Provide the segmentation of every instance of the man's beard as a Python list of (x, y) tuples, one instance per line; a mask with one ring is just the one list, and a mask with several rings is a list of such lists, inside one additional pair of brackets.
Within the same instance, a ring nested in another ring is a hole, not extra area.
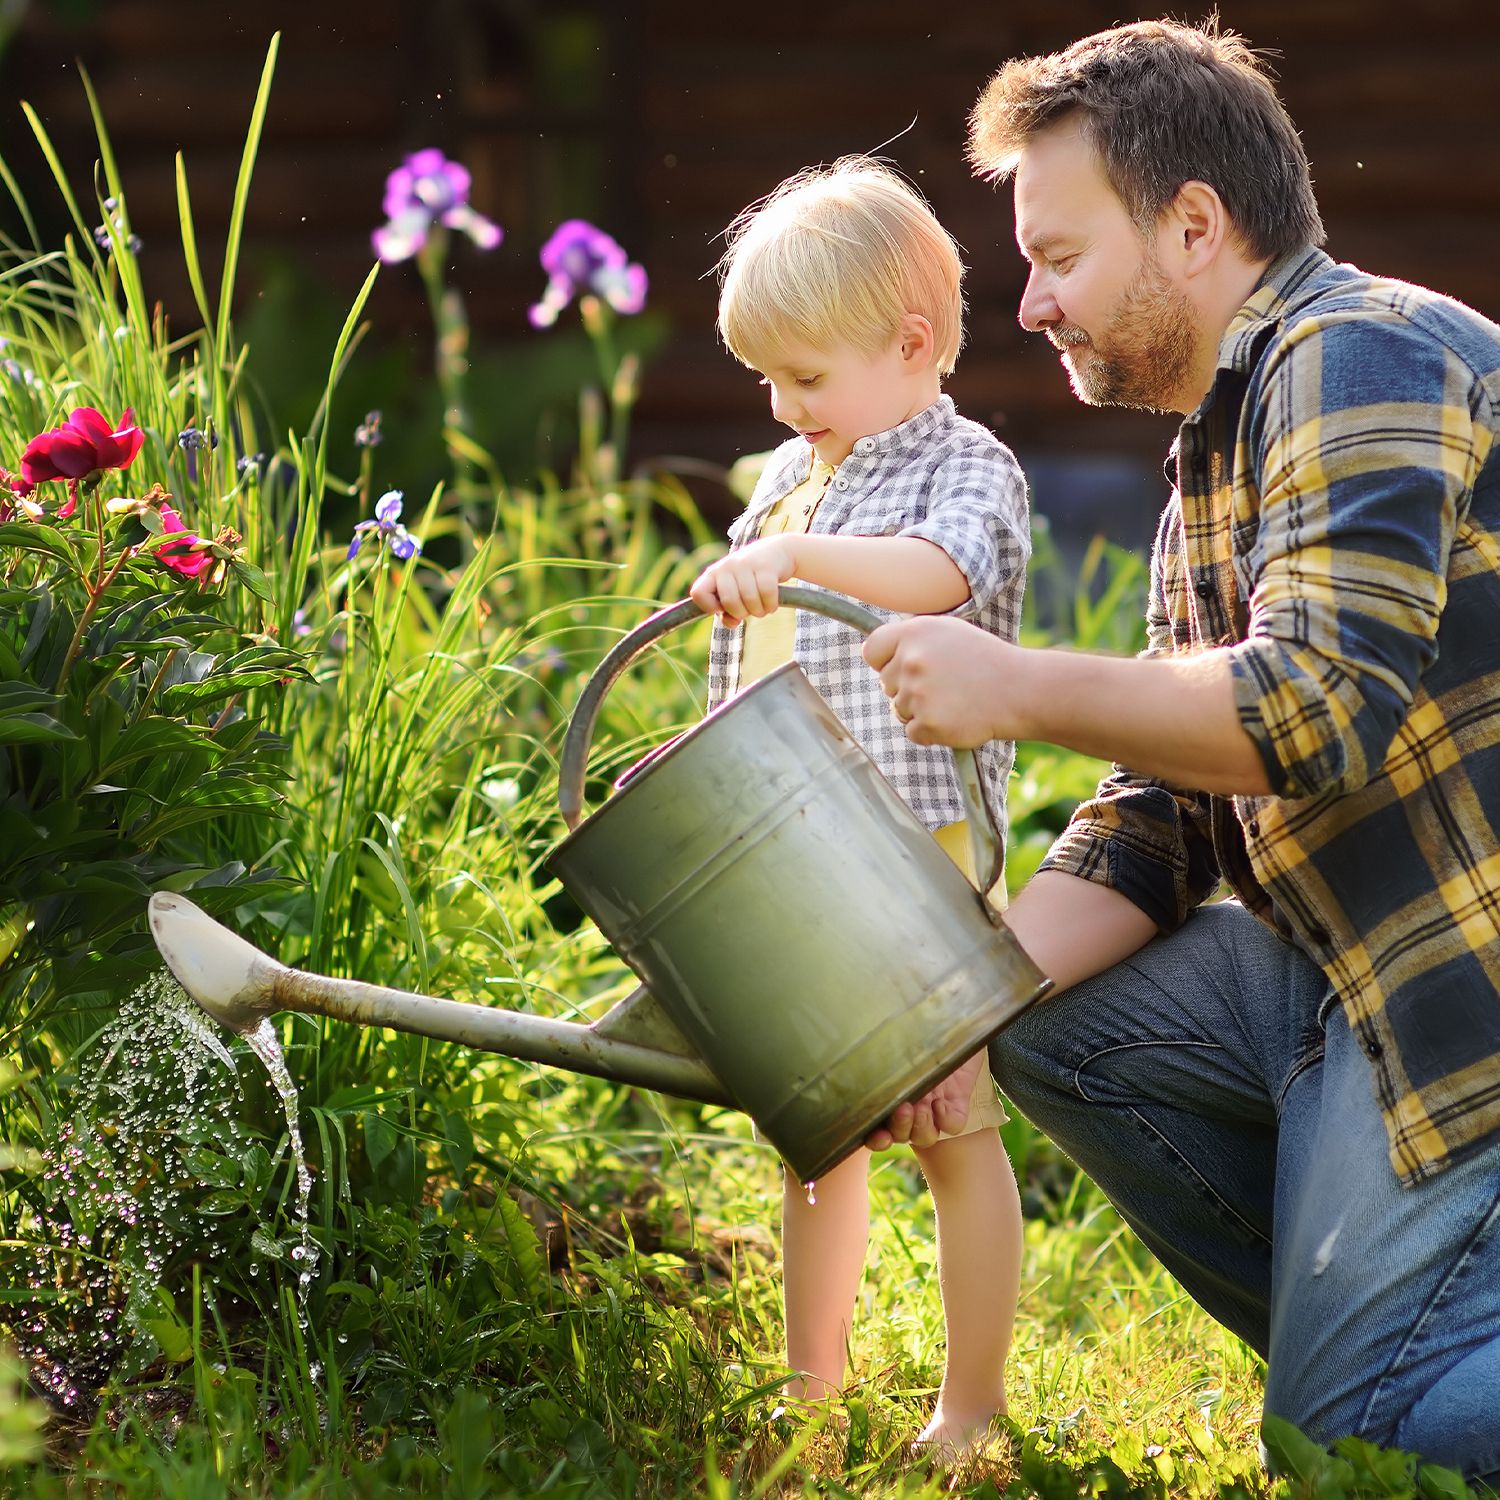
[(1191, 369), (1195, 353), (1192, 306), (1184, 294), (1172, 286), (1153, 257), (1146, 258), (1124, 292), (1097, 340), (1073, 325), (1060, 325), (1048, 331), (1048, 338), (1063, 352), (1073, 390), (1086, 405), (1119, 406), (1159, 412), (1171, 411)]

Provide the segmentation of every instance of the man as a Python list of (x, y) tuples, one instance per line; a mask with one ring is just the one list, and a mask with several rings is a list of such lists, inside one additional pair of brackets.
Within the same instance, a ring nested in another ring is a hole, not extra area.
[[(1500, 327), (1422, 288), (1376, 279), (1328, 259), (1300, 139), (1250, 50), (1236, 36), (1164, 22), (1117, 27), (1050, 57), (1012, 61), (991, 81), (971, 117), (971, 157), (984, 174), (1015, 177), (1016, 238), (1031, 269), (1019, 317), (1057, 346), (1081, 400), (1183, 413), (1170, 468), (1176, 484), (1154, 547), (1147, 652), (1133, 661), (1015, 647), (948, 619), (907, 619), (872, 634), (865, 651), (915, 742), (971, 746), (990, 738), (1043, 739), (1117, 763), (1010, 909), (1009, 925), (1061, 991), (1003, 1032), (990, 1057), (1000, 1085), (1087, 1170), (1198, 1301), (1268, 1358), (1266, 1406), (1325, 1443), (1351, 1433), (1481, 1476), (1500, 1473), (1500, 681)], [(871, 1138), (925, 1141), (957, 1126), (969, 1096), (972, 1062)], [(1223, 877), (1236, 899), (1204, 906)]]

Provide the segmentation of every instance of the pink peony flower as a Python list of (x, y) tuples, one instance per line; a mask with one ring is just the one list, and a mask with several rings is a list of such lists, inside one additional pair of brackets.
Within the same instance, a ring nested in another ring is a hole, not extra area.
[(165, 566), (188, 578), (196, 578), (213, 567), (216, 561), (208, 550), (210, 543), (202, 537), (188, 531), (179, 514), (170, 506), (162, 503), (159, 508), (164, 535), (177, 539), (159, 546), (154, 555)]

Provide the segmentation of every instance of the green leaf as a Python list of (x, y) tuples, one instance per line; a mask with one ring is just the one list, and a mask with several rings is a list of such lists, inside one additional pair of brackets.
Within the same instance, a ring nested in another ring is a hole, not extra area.
[(1303, 1434), (1291, 1423), (1267, 1410), (1263, 1417), (1261, 1434), (1263, 1443), (1272, 1461), (1272, 1468), (1276, 1473), (1306, 1480), (1323, 1466), (1327, 1458), (1325, 1450)]
[(141, 1325), (154, 1337), (164, 1356), (170, 1363), (182, 1363), (190, 1357), (192, 1350), (192, 1331), (178, 1315), (172, 1298), (164, 1289), (158, 1288), (155, 1299), (155, 1316), (142, 1316)]
[(408, 1404), (408, 1394), (405, 1382), (397, 1379), (388, 1379), (375, 1387), (364, 1403), (362, 1410), (362, 1417), (365, 1424), (371, 1427), (379, 1427), (398, 1419), (406, 1412)]
[(232, 573), (243, 585), (259, 598), (268, 603), (275, 602), (268, 577), (260, 569), (240, 559), (233, 559), (230, 565)]
[(539, 1238), (534, 1225), (517, 1203), (507, 1194), (501, 1193), (496, 1201), (495, 1208), (501, 1220), (519, 1288), (534, 1300), (541, 1292), (546, 1282), (547, 1270)]
[(11, 522), (0, 524), (0, 547), (10, 547), (41, 554), (71, 565), (75, 562), (75, 555), (66, 537), (56, 529), (44, 523)]
[(176, 712), (189, 705), (202, 706), (220, 701), (252, 688), (277, 684), (289, 674), (284, 666), (275, 666), (270, 668), (220, 672), (215, 672), (199, 681), (181, 683), (165, 690), (160, 698), (163, 711)]
[(245, 1206), (245, 1198), (240, 1192), (220, 1190), (206, 1195), (196, 1206), (198, 1213), (205, 1216), (219, 1216), (231, 1214)]
[(460, 1111), (443, 1109), (442, 1113), (445, 1135), (443, 1144), (445, 1155), (458, 1176), (462, 1177), (473, 1160), (475, 1153), (475, 1144), (472, 1132), (464, 1115)]
[(0, 682), (0, 714), (11, 712), (31, 712), (55, 707), (60, 701), (57, 697), (31, 684), (23, 682)]
[(1428, 1500), (1474, 1500), (1475, 1493), (1458, 1472), (1435, 1465), (1422, 1464), (1417, 1473), (1417, 1487), (1420, 1494)]
[(100, 774), (112, 774), (122, 767), (144, 758), (155, 757), (167, 758), (175, 754), (201, 746), (206, 738), (203, 730), (165, 717), (153, 716), (127, 728), (101, 757)]
[(366, 1154), (372, 1169), (377, 1169), (395, 1148), (397, 1137), (395, 1129), (377, 1110), (365, 1110), (362, 1114)]
[(78, 741), (81, 737), (70, 728), (47, 716), (38, 714), (0, 714), (0, 743), (43, 743), (63, 741)]

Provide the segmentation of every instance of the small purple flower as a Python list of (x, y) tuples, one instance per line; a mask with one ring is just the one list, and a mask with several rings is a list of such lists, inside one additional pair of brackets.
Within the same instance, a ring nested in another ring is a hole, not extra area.
[(356, 556), (368, 534), (375, 533), (379, 540), (388, 544), (392, 555), (401, 560), (410, 560), (420, 549), (420, 543), (400, 522), (403, 505), (403, 491), (390, 490), (380, 497), (375, 506), (375, 519), (363, 521), (356, 525), (347, 555), (351, 560)]
[(354, 442), (356, 446), (370, 448), (378, 445), (382, 440), (381, 426), (382, 414), (379, 410), (371, 410), (366, 415), (363, 422), (355, 429)]
[(424, 248), (435, 222), (465, 232), (483, 251), (495, 248), (503, 238), (503, 230), (468, 205), (471, 174), (461, 164), (449, 160), (438, 149), (425, 149), (408, 156), (388, 177), (383, 206), (388, 222), (373, 232), (372, 243), (379, 260), (389, 264), (409, 259)]
[(92, 232), (94, 240), (101, 250), (107, 253), (112, 253), (113, 242), (110, 231), (111, 224), (116, 235), (122, 239), (128, 252), (133, 256), (138, 254), (142, 248), (142, 242), (139, 236), (126, 229), (123, 215), (115, 198), (111, 197), (104, 200), (103, 206), (110, 223), (94, 226)]
[(199, 430), (191, 425), (179, 432), (177, 442), (186, 455), (186, 464), (189, 480), (196, 483), (198, 476), (197, 452), (205, 449), (212, 450), (218, 446), (218, 437), (216, 432)]
[(636, 314), (644, 308), (648, 279), (642, 265), (628, 262), (626, 252), (610, 235), (583, 220), (573, 219), (560, 224), (541, 251), (540, 261), (549, 278), (542, 300), (529, 310), (530, 323), (539, 328), (551, 326), (563, 308), (578, 294), (591, 291), (620, 314)]

